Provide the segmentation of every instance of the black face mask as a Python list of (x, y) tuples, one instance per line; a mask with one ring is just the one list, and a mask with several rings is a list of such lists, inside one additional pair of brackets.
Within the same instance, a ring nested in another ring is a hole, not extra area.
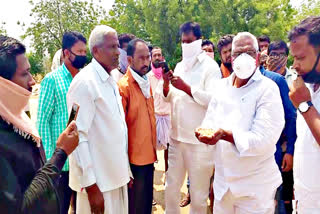
[(232, 64), (230, 63), (223, 63), (225, 67), (227, 67), (230, 72), (232, 73), (233, 71)]
[(77, 69), (80, 69), (84, 67), (84, 66), (87, 62), (87, 57), (85, 56), (78, 55), (74, 54), (71, 50), (69, 50), (75, 57), (73, 61), (69, 58), (69, 60), (70, 60), (73, 67)]
[(318, 53), (318, 56), (316, 61), (311, 71), (303, 75), (302, 76), (303, 80), (307, 83), (314, 83), (319, 84), (320, 82), (320, 72), (318, 72), (317, 73), (316, 68), (319, 62), (320, 57), (320, 53)]

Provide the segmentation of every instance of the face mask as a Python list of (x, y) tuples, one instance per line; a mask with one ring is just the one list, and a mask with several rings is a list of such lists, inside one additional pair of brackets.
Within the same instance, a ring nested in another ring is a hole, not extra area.
[(316, 68), (319, 62), (320, 54), (320, 53), (319, 53), (316, 61), (311, 71), (303, 75), (302, 76), (303, 80), (307, 83), (314, 83), (319, 84), (320, 82), (320, 72), (318, 72), (317, 73)]
[(213, 59), (214, 59), (214, 52), (206, 52), (207, 55)]
[(83, 68), (87, 61), (87, 57), (86, 56), (78, 55), (74, 54), (70, 49), (70, 51), (75, 57), (73, 61), (69, 58), (69, 60), (70, 60), (73, 67), (77, 69), (79, 69)]
[(241, 55), (236, 58), (233, 62), (233, 71), (234, 71), (236, 76), (241, 79), (248, 79), (254, 72), (256, 68), (256, 60), (249, 55), (245, 53), (242, 53)]
[(202, 43), (202, 39), (198, 39), (200, 40), (197, 40), (193, 42), (188, 44), (184, 43), (182, 43), (182, 55), (183, 59), (190, 58), (195, 56), (202, 51), (201, 47)]

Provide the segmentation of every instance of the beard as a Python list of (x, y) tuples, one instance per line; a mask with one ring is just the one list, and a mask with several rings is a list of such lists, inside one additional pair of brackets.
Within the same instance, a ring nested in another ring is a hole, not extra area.
[(232, 73), (233, 71), (232, 67), (232, 63), (230, 62), (225, 62), (227, 63), (223, 63), (225, 67), (227, 67), (230, 72)]

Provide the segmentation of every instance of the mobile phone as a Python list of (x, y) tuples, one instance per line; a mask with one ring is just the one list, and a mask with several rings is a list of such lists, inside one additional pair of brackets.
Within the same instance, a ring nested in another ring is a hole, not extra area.
[(76, 103), (75, 102), (72, 106), (69, 118), (67, 125), (67, 126), (74, 120), (76, 120), (79, 110), (80, 106)]
[(165, 74), (166, 73), (170, 71), (170, 69), (168, 65), (167, 62), (163, 61), (161, 62), (159, 62), (160, 68), (161, 66)]

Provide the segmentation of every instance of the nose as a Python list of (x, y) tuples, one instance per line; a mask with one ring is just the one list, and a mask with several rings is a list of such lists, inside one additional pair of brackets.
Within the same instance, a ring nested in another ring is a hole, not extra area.
[(29, 74), (30, 76), (30, 81), (28, 82), (29, 86), (30, 87), (34, 86), (36, 83), (34, 79), (31, 74)]
[(120, 56), (118, 55), (120, 55), (120, 51), (118, 47), (117, 49), (116, 51), (116, 55)]
[(294, 61), (292, 66), (294, 70), (295, 69), (298, 73), (300, 67), (299, 63), (295, 60)]

